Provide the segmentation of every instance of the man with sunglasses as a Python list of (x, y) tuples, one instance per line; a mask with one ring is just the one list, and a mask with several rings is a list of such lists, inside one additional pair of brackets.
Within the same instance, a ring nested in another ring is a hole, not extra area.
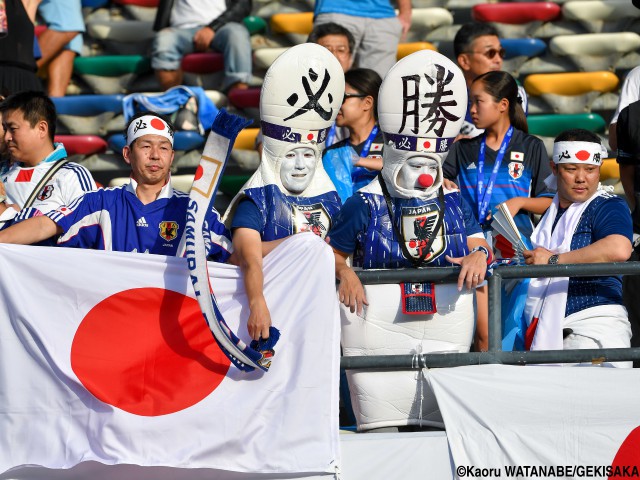
[[(468, 89), (475, 78), (490, 71), (501, 71), (506, 50), (501, 46), (497, 29), (490, 24), (475, 22), (470, 22), (462, 26), (458, 31), (454, 39), (454, 54), (463, 73)], [(460, 132), (463, 137), (473, 138), (484, 131), (476, 128), (472, 122), (468, 107), (466, 116)], [(528, 113), (528, 101), (526, 92), (522, 86), (518, 84), (518, 97), (525, 113)]]

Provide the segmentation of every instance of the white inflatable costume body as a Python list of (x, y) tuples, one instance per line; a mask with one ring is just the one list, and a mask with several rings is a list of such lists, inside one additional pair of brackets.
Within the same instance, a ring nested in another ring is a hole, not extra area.
[[(229, 225), (241, 200), (248, 199), (256, 204), (262, 215), (262, 227), (261, 236), (264, 241), (274, 240), (305, 231), (312, 231), (324, 238), (331, 225), (331, 220), (339, 210), (341, 203), (334, 186), (322, 166), (322, 153), (327, 134), (340, 108), (345, 87), (343, 70), (335, 57), (325, 48), (316, 44), (306, 43), (292, 47), (279, 56), (267, 71), (261, 91), (260, 104), (261, 126), (263, 134), (263, 151), (260, 166), (232, 201), (223, 219)], [(303, 156), (300, 149), (306, 149), (307, 163), (293, 159)]]
[[(369, 207), (371, 221), (364, 240), (354, 255), (354, 266), (367, 269), (411, 267), (420, 260), (429, 229), (439, 228), (423, 261), (429, 266), (451, 266), (444, 256), (460, 257), (468, 253), (460, 206), (461, 199), (458, 191), (441, 191), (443, 154), (447, 152), (464, 119), (467, 102), (466, 88), (462, 72), (447, 58), (433, 51), (420, 51), (402, 59), (386, 75), (379, 92), (379, 121), (385, 136), (384, 163), (382, 174), (390, 201), (386, 200), (378, 178), (357, 193)], [(341, 315), (343, 353), (348, 356), (410, 354), (469, 351), (474, 329), (473, 292), (458, 292), (456, 284), (395, 284), (391, 285), (364, 285), (368, 303), (362, 317), (342, 305)], [(412, 425), (443, 427), (442, 420), (434, 396), (421, 371), (398, 371), (380, 372), (348, 370), (347, 374), (358, 430)], [(408, 309), (407, 297), (427, 291), (435, 292), (435, 299), (431, 296), (429, 308)], [(427, 175), (412, 174), (411, 168), (420, 166)], [(389, 223), (389, 205), (394, 211)], [(438, 215), (445, 217), (438, 227)]]

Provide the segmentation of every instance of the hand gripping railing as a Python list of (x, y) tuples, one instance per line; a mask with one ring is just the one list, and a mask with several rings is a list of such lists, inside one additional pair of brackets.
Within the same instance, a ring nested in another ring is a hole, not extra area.
[[(341, 368), (350, 369), (400, 370), (482, 364), (504, 364), (521, 365), (530, 364), (590, 362), (595, 363), (640, 360), (640, 348), (616, 348), (569, 350), (509, 351), (501, 351), (502, 337), (501, 314), (501, 287), (503, 279), (512, 279), (538, 277), (570, 277), (616, 275), (640, 275), (640, 261), (620, 263), (576, 264), (562, 265), (503, 266), (495, 268), (487, 279), (489, 294), (489, 316), (488, 320), (489, 350), (485, 352), (451, 353), (429, 353), (418, 355), (360, 356), (341, 357)], [(391, 284), (403, 282), (412, 282), (457, 283), (459, 267), (431, 267), (418, 269), (370, 270), (356, 272), (363, 284)]]

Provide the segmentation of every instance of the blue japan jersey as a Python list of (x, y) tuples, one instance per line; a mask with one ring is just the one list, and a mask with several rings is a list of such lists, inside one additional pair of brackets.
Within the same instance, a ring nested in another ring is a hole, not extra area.
[[(402, 248), (391, 224), (386, 203), (382, 195), (366, 192), (361, 190), (352, 196), (345, 204), (337, 218), (334, 228), (329, 233), (331, 247), (346, 253), (354, 253), (354, 266), (359, 266), (365, 269), (413, 267), (413, 263), (404, 256)], [(431, 266), (451, 266), (444, 256), (460, 257), (468, 254), (467, 237), (482, 231), (458, 191), (444, 194), (444, 217), (441, 229), (436, 235), (424, 262)], [(427, 238), (435, 226), (441, 212), (437, 197), (428, 200), (391, 198), (394, 211), (393, 218), (409, 252), (414, 259), (420, 258)]]
[[(497, 205), (509, 199), (516, 197), (553, 197), (555, 192), (550, 192), (544, 183), (545, 178), (551, 174), (548, 157), (543, 142), (539, 139), (516, 129), (505, 153), (498, 171), (489, 205), (488, 211), (494, 210)], [(472, 209), (478, 221), (478, 201), (476, 187), (478, 180), (478, 170), (477, 163), (482, 135), (473, 138), (460, 140), (454, 143), (443, 165), (444, 177), (457, 182), (463, 197)], [(529, 238), (533, 231), (533, 226), (527, 212), (520, 212), (514, 218), (516, 224), (523, 235)], [(485, 187), (490, 178), (498, 153), (487, 146), (484, 168), (484, 177)]]
[[(128, 252), (137, 252), (173, 256), (177, 254), (181, 238), (184, 233), (189, 196), (185, 193), (174, 190), (170, 197), (162, 197), (147, 205), (143, 204), (127, 185), (120, 187), (103, 189), (88, 193), (68, 205), (46, 215), (64, 230), (58, 241), (58, 246)], [(230, 254), (227, 249), (231, 244), (229, 231), (220, 221), (218, 212), (213, 209), (207, 214), (208, 230), (212, 242), (208, 246), (208, 259), (224, 263)]]
[[(582, 214), (572, 238), (570, 247), (571, 251), (586, 247), (612, 234), (622, 235), (632, 241), (632, 222), (628, 207), (625, 201), (618, 197), (606, 194), (596, 198), (590, 203)], [(622, 280), (620, 276), (606, 276), (602, 277), (569, 277), (565, 317), (572, 314), (585, 309), (601, 305), (614, 304), (622, 304)]]
[[(231, 228), (249, 228), (259, 231), (263, 241), (271, 241), (287, 237), (294, 234), (306, 231), (310, 231), (324, 238), (331, 227), (333, 218), (338, 212), (341, 205), (340, 200), (336, 192), (332, 191), (313, 197), (301, 197), (284, 195), (276, 185), (271, 184), (263, 187), (251, 188), (244, 191), (245, 199), (241, 202), (232, 219)], [(251, 209), (251, 203), (256, 207)]]

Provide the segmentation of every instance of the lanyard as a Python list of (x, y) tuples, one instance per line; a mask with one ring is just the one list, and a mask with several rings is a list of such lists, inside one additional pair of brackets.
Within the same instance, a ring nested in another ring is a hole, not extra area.
[(378, 125), (374, 125), (373, 129), (372, 130), (364, 144), (363, 148), (360, 154), (361, 159), (362, 158), (366, 158), (368, 155), (373, 141), (377, 135), (379, 130), (379, 129)]
[(336, 126), (335, 122), (334, 122), (329, 129), (325, 143), (325, 148), (331, 146), (335, 142), (336, 136)]
[(484, 167), (486, 144), (486, 134), (484, 134), (480, 145), (480, 149), (478, 159), (478, 163), (476, 193), (478, 204), (478, 222), (482, 225), (485, 221), (487, 212), (496, 178), (506, 150), (512, 136), (514, 128), (510, 126), (504, 137), (496, 158), (489, 181), (483, 194), (484, 182)]

